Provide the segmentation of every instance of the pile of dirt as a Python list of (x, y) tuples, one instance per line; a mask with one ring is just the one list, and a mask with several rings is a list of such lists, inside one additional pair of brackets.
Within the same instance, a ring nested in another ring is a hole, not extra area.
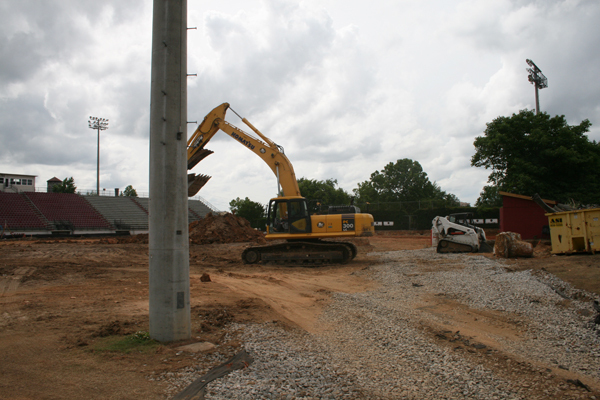
[(138, 234), (136, 235), (120, 237), (112, 240), (116, 240), (119, 244), (132, 244), (130, 243), (139, 244), (148, 244), (149, 242), (149, 235), (147, 234)]
[[(203, 219), (192, 222), (189, 226), (189, 235), (190, 243), (197, 244), (210, 244), (214, 243), (219, 244), (241, 242), (253, 242), (262, 244), (266, 243), (263, 233), (251, 227), (249, 222), (245, 218), (239, 217), (229, 213), (221, 215), (216, 215), (209, 213)], [(139, 234), (135, 235), (115, 238), (103, 239), (100, 243), (115, 243), (126, 244), (131, 243), (148, 244), (148, 234)]]
[(194, 244), (228, 243), (241, 242), (254, 242), (264, 244), (266, 241), (262, 232), (254, 229), (247, 220), (229, 213), (221, 215), (216, 215), (209, 213), (203, 219), (192, 222), (189, 226), (189, 234), (190, 242)]

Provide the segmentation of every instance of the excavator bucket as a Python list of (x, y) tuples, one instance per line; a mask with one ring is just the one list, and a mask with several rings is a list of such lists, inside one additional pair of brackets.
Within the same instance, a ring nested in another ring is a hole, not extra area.
[(197, 194), (200, 190), (208, 181), (212, 177), (205, 175), (197, 175), (193, 173), (188, 175), (188, 197), (192, 197)]
[(206, 149), (201, 149), (188, 159), (188, 162), (187, 169), (190, 170), (195, 167), (198, 163), (209, 155), (214, 153), (213, 151)]
[[(190, 173), (188, 176), (188, 197), (192, 197), (197, 194), (202, 187), (206, 184), (211, 177), (203, 174), (197, 175), (194, 173)], [(202, 160), (209, 155), (213, 153), (213, 151), (206, 149), (201, 149), (194, 154), (188, 161), (188, 170), (192, 169), (196, 165)]]

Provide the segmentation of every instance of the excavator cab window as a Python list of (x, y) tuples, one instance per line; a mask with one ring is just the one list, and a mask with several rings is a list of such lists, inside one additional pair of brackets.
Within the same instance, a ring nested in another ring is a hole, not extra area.
[(272, 200), (269, 205), (269, 233), (307, 233), (311, 231), (310, 216), (307, 208), (305, 199), (297, 199), (292, 200)]
[(270, 233), (285, 233), (289, 232), (289, 228), (287, 218), (288, 213), (287, 208), (287, 201), (280, 201), (272, 200), (269, 205), (269, 221), (268, 221)]

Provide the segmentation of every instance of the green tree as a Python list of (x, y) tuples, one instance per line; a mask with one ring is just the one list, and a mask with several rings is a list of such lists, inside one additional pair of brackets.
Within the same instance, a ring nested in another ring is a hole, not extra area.
[(492, 170), (487, 181), (498, 190), (531, 196), (536, 193), (546, 198), (567, 202), (572, 199), (585, 203), (599, 202), (600, 196), (600, 145), (594, 141), (590, 141), (585, 134), (592, 124), (586, 119), (578, 125), (569, 126), (564, 116), (551, 117), (545, 113), (536, 114), (530, 110), (521, 110), (518, 114), (514, 114), (510, 117), (498, 117), (488, 124), (483, 136), (477, 137), (474, 142), (476, 151), (471, 160), (471, 165)]
[(350, 195), (341, 188), (336, 188), (337, 184), (337, 179), (328, 179), (320, 181), (312, 179), (308, 179), (303, 177), (298, 180), (301, 195), (307, 199), (311, 211), (317, 211), (324, 207), (331, 205), (345, 205), (350, 203)]
[(443, 195), (443, 199), (448, 207), (456, 207), (460, 206), (460, 202), (459, 198), (456, 195), (449, 193), (442, 192), (446, 194)]
[(431, 182), (419, 162), (408, 159), (401, 159), (393, 163), (388, 163), (381, 172), (377, 171), (371, 174), (370, 180), (358, 184), (358, 188), (353, 190), (361, 203), (413, 201), (426, 200), (445, 200), (452, 204), (458, 203), (458, 199), (455, 195), (444, 192), (435, 182)]
[(499, 193), (498, 186), (493, 186), (485, 185), (480, 195), (476, 202), (475, 206), (479, 208), (482, 207), (501, 207), (503, 202), (502, 197)]
[(53, 186), (52, 187), (52, 192), (57, 193), (75, 193), (76, 189), (76, 188), (73, 176), (69, 178), (65, 178), (61, 184), (57, 184)]
[(253, 228), (264, 229), (266, 223), (265, 208), (262, 204), (252, 201), (247, 197), (244, 199), (240, 199), (239, 197), (230, 201), (229, 205), (231, 212), (238, 216), (242, 217), (248, 220)]
[(134, 189), (132, 185), (128, 185), (121, 194), (121, 196), (132, 197), (138, 197), (137, 191)]

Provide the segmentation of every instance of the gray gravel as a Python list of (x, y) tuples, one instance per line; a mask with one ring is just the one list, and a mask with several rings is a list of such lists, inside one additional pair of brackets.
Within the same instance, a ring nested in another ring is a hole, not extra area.
[[(229, 334), (243, 339), (245, 349), (256, 359), (252, 365), (209, 384), (206, 399), (464, 399), (596, 398), (594, 394), (556, 374), (558, 368), (576, 373), (589, 385), (600, 387), (600, 336), (590, 316), (592, 295), (572, 288), (564, 282), (548, 274), (533, 275), (531, 271), (509, 272), (501, 261), (473, 255), (439, 255), (432, 249), (380, 253), (381, 264), (357, 273), (378, 283), (377, 288), (368, 292), (351, 294), (337, 293), (320, 318), (321, 331), (315, 334), (284, 329), (275, 323), (256, 325), (229, 325)], [(489, 339), (501, 344), (504, 352), (474, 342), (460, 333), (442, 330), (449, 323), (447, 314), (431, 312), (428, 300), (440, 296), (474, 310), (501, 316), (497, 323), (513, 326), (519, 336), (491, 335)], [(177, 375), (177, 387), (198, 377), (198, 370)], [(566, 302), (564, 297), (579, 298)]]

